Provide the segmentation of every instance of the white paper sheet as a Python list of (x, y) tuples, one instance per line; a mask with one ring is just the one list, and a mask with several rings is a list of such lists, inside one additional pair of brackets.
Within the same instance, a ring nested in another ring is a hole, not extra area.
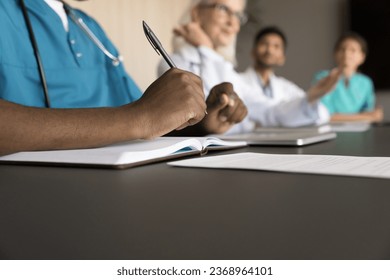
[(239, 169), (258, 170), (284, 172), (317, 174), (349, 176), (383, 178), (390, 178), (390, 157), (363, 157), (343, 156), (321, 155), (282, 155), (272, 154), (250, 153), (239, 153), (227, 155), (201, 158), (172, 162), (168, 165), (182, 167), (217, 168), (230, 169)]
[(371, 128), (371, 124), (368, 122), (333, 122), (335, 123), (331, 123), (331, 130), (335, 132), (363, 132), (367, 131)]

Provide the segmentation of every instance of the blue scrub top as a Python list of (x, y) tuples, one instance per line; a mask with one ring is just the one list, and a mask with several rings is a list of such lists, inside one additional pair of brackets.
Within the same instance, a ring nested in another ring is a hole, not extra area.
[[(69, 32), (65, 31), (61, 19), (43, 0), (25, 0), (38, 44), (45, 71), (52, 108), (75, 108), (108, 107), (120, 106), (134, 101), (140, 98), (141, 92), (139, 88), (127, 74), (122, 64), (116, 67), (73, 21), (69, 19)], [(23, 16), (18, 0), (1, 0), (0, 5), (0, 98), (9, 101), (27, 106), (44, 107), (45, 101), (36, 61)], [(75, 10), (76, 14), (83, 19), (87, 25), (111, 53), (118, 55), (117, 50), (97, 23), (83, 12)]]
[[(345, 77), (340, 78), (334, 90), (323, 97), (321, 101), (327, 108), (331, 114), (335, 114), (339, 113), (344, 114), (352, 114), (370, 111), (373, 111), (375, 106), (375, 98), (373, 82), (369, 77), (360, 73), (356, 73), (350, 77), (348, 87), (345, 83)], [(317, 82), (328, 75), (329, 75), (329, 71), (320, 71), (315, 77), (315, 82)]]

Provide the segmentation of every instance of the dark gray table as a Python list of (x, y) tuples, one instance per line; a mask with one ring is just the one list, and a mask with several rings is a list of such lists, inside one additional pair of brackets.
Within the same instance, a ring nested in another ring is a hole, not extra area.
[[(162, 163), (122, 171), (90, 169), (22, 166), (0, 166), (0, 258), (7, 259), (390, 259), (390, 180), (379, 179), (276, 173), (269, 172), (185, 169), (170, 167)], [(381, 127), (362, 133), (341, 133), (336, 140), (302, 148), (246, 148), (233, 151), (238, 152), (248, 151), (273, 153), (354, 155), (361, 156), (390, 156), (390, 127)]]

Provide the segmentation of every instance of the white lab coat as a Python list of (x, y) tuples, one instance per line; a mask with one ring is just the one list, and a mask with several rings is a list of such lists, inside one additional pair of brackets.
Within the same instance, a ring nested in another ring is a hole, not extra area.
[[(289, 127), (295, 127), (311, 125), (319, 125), (329, 121), (329, 114), (325, 108), (318, 102), (311, 104), (307, 101), (305, 92), (294, 84), (283, 78), (272, 76), (271, 80), (271, 84), (273, 91), (273, 99), (265, 96), (257, 78), (255, 71), (251, 68), (244, 73), (240, 74), (235, 71), (233, 64), (227, 61), (220, 55), (213, 50), (206, 47), (194, 47), (190, 45), (186, 45), (171, 56), (179, 69), (187, 70), (198, 75), (202, 78), (206, 97), (215, 85), (224, 82), (229, 82), (233, 84), (235, 91), (244, 102), (248, 109), (248, 116), (242, 123), (235, 126), (228, 133), (236, 133), (249, 132), (259, 126), (270, 127), (280, 126)], [(158, 69), (158, 74), (161, 75), (169, 68), (165, 62), (161, 62)]]

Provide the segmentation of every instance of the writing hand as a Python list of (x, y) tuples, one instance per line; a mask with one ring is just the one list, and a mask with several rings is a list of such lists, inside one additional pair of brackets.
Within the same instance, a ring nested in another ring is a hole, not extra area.
[(140, 125), (142, 138), (154, 138), (165, 134), (176, 129), (182, 129), (200, 122), (205, 117), (206, 106), (202, 83), (199, 77), (191, 73), (174, 68), (168, 71), (153, 83), (145, 92), (141, 99), (134, 103), (129, 105), (137, 108), (140, 117), (138, 121)]

